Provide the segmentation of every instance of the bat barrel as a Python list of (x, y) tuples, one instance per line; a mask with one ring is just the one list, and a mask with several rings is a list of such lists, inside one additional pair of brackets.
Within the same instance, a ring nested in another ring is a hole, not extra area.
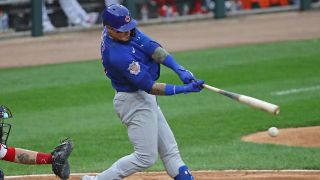
[(226, 91), (221, 89), (216, 88), (209, 85), (203, 84), (203, 87), (211, 91), (213, 91), (221, 94), (230, 98), (238, 101), (244, 104), (246, 104), (252, 107), (263, 110), (272, 114), (277, 115), (280, 113), (280, 107), (276, 105), (251, 97), (235, 93)]
[(280, 107), (278, 106), (265, 101), (260, 100), (258, 99), (243, 95), (240, 95), (238, 101), (248, 105), (252, 107), (260, 109), (275, 115), (278, 115), (280, 112)]

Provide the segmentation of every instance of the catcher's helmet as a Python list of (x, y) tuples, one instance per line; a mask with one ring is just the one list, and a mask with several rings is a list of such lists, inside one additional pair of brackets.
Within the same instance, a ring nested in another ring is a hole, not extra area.
[(10, 110), (5, 106), (0, 106), (0, 137), (1, 135), (0, 142), (2, 144), (6, 144), (8, 139), (11, 128), (11, 124), (7, 123), (4, 123), (4, 119), (7, 119), (12, 117), (12, 114)]
[(133, 29), (137, 26), (137, 21), (134, 19), (132, 19), (129, 11), (125, 6), (117, 4), (113, 4), (105, 8), (102, 14), (103, 24), (103, 25), (107, 25), (110, 26), (120, 32), (125, 32), (129, 31)]

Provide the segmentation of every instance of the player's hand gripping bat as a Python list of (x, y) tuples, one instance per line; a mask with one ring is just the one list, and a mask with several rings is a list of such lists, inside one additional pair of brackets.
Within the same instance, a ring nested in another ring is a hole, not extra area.
[(203, 87), (211, 91), (213, 91), (221, 94), (245, 104), (249, 105), (249, 106), (263, 110), (275, 115), (279, 114), (280, 112), (280, 107), (278, 106), (264, 101), (251, 97), (235, 93), (226, 91), (221, 89), (216, 88), (206, 84), (203, 84)]

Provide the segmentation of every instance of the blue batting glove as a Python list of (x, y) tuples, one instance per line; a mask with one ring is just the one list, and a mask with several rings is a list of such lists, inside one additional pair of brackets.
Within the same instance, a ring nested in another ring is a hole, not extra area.
[(204, 81), (202, 80), (196, 80), (192, 81), (192, 82), (188, 84), (183, 86), (184, 88), (184, 92), (185, 94), (191, 92), (200, 92), (203, 88)]
[(184, 84), (188, 84), (193, 81), (195, 80), (195, 78), (192, 72), (189, 71), (184, 68), (185, 67), (180, 66), (178, 70), (176, 71), (179, 76), (179, 77)]

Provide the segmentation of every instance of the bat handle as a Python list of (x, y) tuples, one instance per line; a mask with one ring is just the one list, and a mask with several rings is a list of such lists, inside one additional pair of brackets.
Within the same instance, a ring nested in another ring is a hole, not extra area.
[(202, 86), (207, 89), (213, 91), (218, 92), (221, 90), (219, 89), (206, 84), (203, 84)]

